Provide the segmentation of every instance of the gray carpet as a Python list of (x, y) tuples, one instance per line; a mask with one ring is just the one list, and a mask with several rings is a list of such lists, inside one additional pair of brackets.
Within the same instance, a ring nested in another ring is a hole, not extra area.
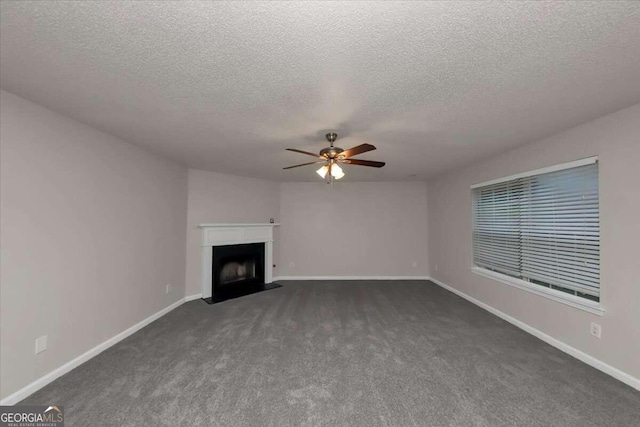
[(409, 282), (365, 281), (361, 282), (284, 282), (285, 287), (210, 306), (199, 300), (187, 303), (24, 400), (21, 404), (64, 404), (67, 426), (415, 426), (639, 426), (640, 414), (640, 392), (586, 365), (432, 283), (421, 281)]

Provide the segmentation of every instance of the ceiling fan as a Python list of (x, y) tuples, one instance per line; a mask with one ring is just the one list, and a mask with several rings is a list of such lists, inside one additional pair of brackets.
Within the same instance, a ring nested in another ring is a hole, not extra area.
[(343, 171), (339, 164), (357, 165), (380, 168), (384, 166), (385, 162), (356, 159), (352, 159), (351, 157), (377, 149), (372, 144), (362, 144), (352, 148), (345, 150), (339, 147), (334, 147), (333, 143), (337, 138), (337, 134), (332, 132), (325, 135), (331, 146), (322, 149), (318, 154), (296, 149), (288, 148), (285, 150), (305, 154), (316, 158), (320, 160), (282, 168), (289, 169), (316, 164), (324, 164), (321, 168), (316, 171), (322, 178), (328, 177), (331, 182), (335, 179), (340, 179), (345, 176)]

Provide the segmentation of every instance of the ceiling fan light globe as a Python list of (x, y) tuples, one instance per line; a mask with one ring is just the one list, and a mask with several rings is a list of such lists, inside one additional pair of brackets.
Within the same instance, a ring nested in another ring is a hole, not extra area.
[(331, 175), (336, 179), (340, 179), (345, 176), (345, 175), (342, 169), (337, 164), (333, 164), (331, 170)]
[(325, 165), (324, 165), (315, 172), (324, 179), (326, 176), (328, 171), (328, 167)]

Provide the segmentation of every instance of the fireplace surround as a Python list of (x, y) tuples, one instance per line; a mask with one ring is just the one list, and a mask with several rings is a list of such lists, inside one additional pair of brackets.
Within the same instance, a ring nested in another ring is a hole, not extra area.
[(212, 223), (198, 225), (202, 229), (201, 252), (201, 271), (200, 278), (202, 294), (202, 299), (211, 304), (251, 293), (269, 289), (281, 286), (272, 283), (273, 273), (273, 228), (280, 224), (229, 224)]

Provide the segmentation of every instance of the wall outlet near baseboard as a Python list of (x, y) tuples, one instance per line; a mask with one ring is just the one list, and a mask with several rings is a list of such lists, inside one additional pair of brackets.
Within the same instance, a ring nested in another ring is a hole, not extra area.
[(591, 322), (590, 329), (590, 331), (591, 335), (599, 339), (601, 338), (601, 325), (593, 322)]
[(35, 354), (39, 354), (47, 349), (47, 337), (46, 335), (40, 337), (35, 340)]
[(436, 272), (438, 271), (438, 266), (436, 263), (434, 267)]
[(166, 287), (166, 294), (169, 294), (170, 293), (172, 289), (172, 285), (171, 284), (167, 284)]
[(290, 262), (289, 265), (290, 268), (293, 269), (295, 264), (293, 263), (295, 262)]
[(417, 268), (418, 265), (416, 261), (413, 261), (412, 263), (412, 267), (415, 268)]

